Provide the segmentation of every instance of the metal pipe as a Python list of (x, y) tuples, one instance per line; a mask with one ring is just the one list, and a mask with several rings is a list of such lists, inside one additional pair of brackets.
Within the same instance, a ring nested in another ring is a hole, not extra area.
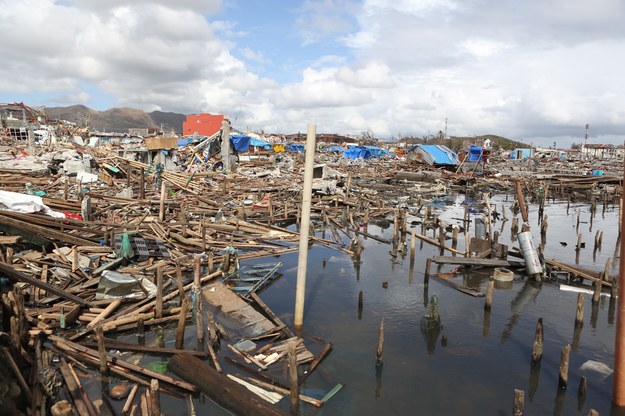
[[(625, 276), (625, 262), (622, 257), (625, 252), (625, 233), (623, 229), (624, 221), (621, 225), (620, 233), (621, 237), (619, 275), (616, 327), (614, 359), (614, 370), (613, 387), (612, 402), (618, 406), (625, 406), (625, 301), (625, 286), (624, 282)], [(625, 192), (623, 192), (622, 199), (623, 203), (621, 209), (625, 203)], [(625, 162), (624, 164), (624, 173), (625, 171)]]
[(314, 161), (314, 156), (316, 144), (316, 124), (308, 124), (307, 135), (305, 161), (305, 167), (301, 216), (297, 278), (295, 306), (294, 321), (294, 326), (296, 330), (301, 330), (303, 326), (303, 321), (307, 264), (308, 245), (310, 226), (310, 214), (312, 198), (312, 189)]

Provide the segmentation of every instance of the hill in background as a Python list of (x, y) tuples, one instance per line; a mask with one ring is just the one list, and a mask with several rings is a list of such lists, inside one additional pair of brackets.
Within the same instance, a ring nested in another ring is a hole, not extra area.
[(182, 132), (182, 123), (186, 119), (186, 115), (177, 113), (157, 111), (147, 113), (141, 110), (129, 108), (115, 108), (104, 111), (99, 111), (93, 110), (83, 105), (76, 105), (67, 107), (49, 107), (44, 110), (49, 119), (58, 119), (65, 120), (76, 123), (79, 127), (87, 127), (102, 132), (116, 132), (125, 133), (131, 128), (154, 128), (178, 132)]

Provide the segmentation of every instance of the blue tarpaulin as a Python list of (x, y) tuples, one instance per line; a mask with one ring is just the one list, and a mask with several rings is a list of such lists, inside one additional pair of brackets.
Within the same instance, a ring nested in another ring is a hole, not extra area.
[(272, 150), (272, 145), (262, 140), (258, 139), (252, 137), (249, 143), (250, 146), (261, 148), (267, 150)]
[(345, 149), (344, 150), (341, 146), (334, 145), (323, 149), (325, 150), (323, 151), (334, 153), (343, 153)]
[(230, 138), (231, 143), (234, 149), (238, 152), (244, 152), (248, 151), (250, 144), (251, 137), (250, 136), (238, 135), (231, 135)]
[(481, 146), (477, 146), (471, 145), (469, 149), (469, 152), (467, 156), (467, 161), (470, 162), (478, 162), (482, 160), (483, 151)]
[(407, 151), (407, 153), (411, 159), (415, 160), (436, 166), (440, 166), (459, 165), (458, 155), (446, 146), (442, 145), (434, 145), (420, 144), (412, 147)]
[(376, 146), (361, 146), (366, 149), (371, 153), (372, 157), (376, 157), (380, 158), (384, 156), (385, 155), (391, 155), (389, 154), (391, 153), (386, 150)]
[(371, 151), (364, 147), (350, 147), (342, 154), (346, 157), (352, 159), (359, 159), (357, 158), (369, 159), (373, 157), (371, 153)]
[(181, 139), (180, 138), (177, 142), (178, 147), (182, 147), (186, 146), (193, 141), (193, 138), (191, 137), (185, 137)]
[(294, 152), (304, 152), (305, 150), (305, 146), (304, 144), (296, 143), (292, 143), (290, 144), (289, 145), (289, 151)]

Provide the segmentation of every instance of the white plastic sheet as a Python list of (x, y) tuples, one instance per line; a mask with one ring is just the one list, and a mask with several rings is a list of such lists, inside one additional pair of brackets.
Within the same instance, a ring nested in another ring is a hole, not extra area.
[(54, 211), (44, 204), (42, 198), (38, 196), (0, 190), (0, 208), (12, 211), (24, 213), (42, 213), (57, 218), (65, 218), (65, 214)]

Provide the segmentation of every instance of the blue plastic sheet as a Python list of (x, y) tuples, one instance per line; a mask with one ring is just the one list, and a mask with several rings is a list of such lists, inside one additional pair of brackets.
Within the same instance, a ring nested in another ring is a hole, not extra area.
[(230, 138), (231, 143), (234, 149), (238, 152), (245, 152), (249, 150), (249, 149), (251, 138), (250, 136), (238, 135), (231, 135)]

